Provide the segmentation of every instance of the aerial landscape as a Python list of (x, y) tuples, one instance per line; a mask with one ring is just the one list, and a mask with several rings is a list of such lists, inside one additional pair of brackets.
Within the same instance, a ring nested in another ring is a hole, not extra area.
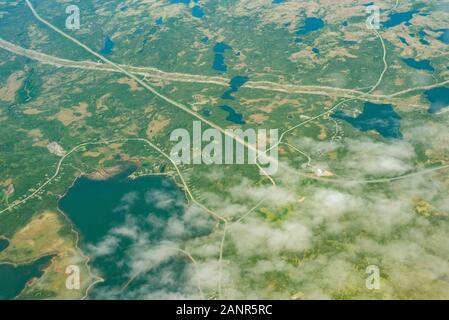
[(449, 1), (439, 0), (121, 0), (0, 0), (0, 300), (401, 300), (449, 300)]

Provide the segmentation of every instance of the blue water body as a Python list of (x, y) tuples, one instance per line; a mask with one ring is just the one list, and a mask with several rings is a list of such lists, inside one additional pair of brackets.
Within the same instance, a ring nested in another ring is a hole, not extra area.
[(320, 51), (318, 48), (312, 48), (312, 52), (318, 55), (319, 55)]
[(201, 41), (203, 43), (208, 43), (209, 42), (209, 38), (206, 36), (202, 38)]
[[(186, 284), (183, 279), (188, 263), (184, 257), (169, 259), (160, 265), (156, 262), (154, 266), (146, 267), (154, 261), (145, 259), (150, 250), (167, 241), (183, 241), (210, 233), (208, 224), (201, 226), (188, 222), (181, 232), (173, 232), (173, 225), (179, 226), (185, 213), (186, 196), (171, 177), (159, 176), (146, 176), (133, 179), (128, 179), (131, 170), (110, 179), (101, 181), (80, 177), (59, 202), (60, 209), (65, 212), (80, 234), (80, 244), (83, 249), (92, 253), (90, 262), (105, 281), (93, 287), (89, 297), (93, 299), (110, 299), (111, 295), (115, 298), (141, 290), (151, 291), (178, 292)], [(144, 270), (129, 284), (130, 274), (135, 273), (133, 259), (137, 263), (146, 263)], [(97, 249), (113, 241), (106, 251)], [(164, 278), (167, 274), (174, 275), (171, 279)]]
[(409, 44), (405, 38), (401, 37), (399, 37), (399, 40), (404, 44), (408, 46), (409, 46)]
[(215, 53), (213, 64), (213, 69), (218, 71), (221, 72), (226, 72), (227, 70), (227, 66), (225, 62), (225, 57), (224, 55), (225, 51), (230, 50), (233, 48), (225, 43), (221, 42), (222, 43), (218, 43), (214, 46), (213, 50)]
[(364, 4), (363, 6), (367, 7), (371, 6), (375, 4), (374, 2), (369, 2), (371, 3)]
[(419, 12), (418, 10), (410, 10), (410, 11), (398, 13), (393, 13), (389, 15), (389, 20), (388, 20), (382, 24), (386, 28), (391, 28), (402, 24), (403, 23), (409, 24), (411, 22), (409, 21), (413, 19), (413, 16)]
[(394, 110), (392, 104), (376, 104), (365, 102), (363, 113), (354, 118), (342, 112), (337, 112), (332, 115), (333, 118), (344, 120), (349, 123), (354, 127), (364, 132), (374, 130), (387, 139), (401, 139), (402, 135), (400, 131), (400, 124), (401, 118)]
[(241, 87), (249, 81), (249, 77), (243, 76), (236, 76), (231, 79), (230, 84), (230, 89), (225, 92), (222, 96), (222, 99), (232, 100), (236, 99), (235, 98), (233, 94), (237, 92)]
[(440, 88), (435, 88), (425, 91), (424, 93), (429, 101), (431, 102), (431, 104), (428, 110), (429, 113), (435, 113), (447, 107), (449, 107), (449, 88), (445, 87), (438, 87)]
[(219, 107), (219, 108), (228, 113), (226, 120), (230, 121), (236, 124), (244, 125), (246, 123), (242, 114), (238, 113), (231, 107), (226, 105), (223, 105)]
[(162, 25), (163, 21), (163, 18), (161, 17), (156, 20), (156, 25), (158, 26)]
[(103, 48), (98, 52), (103, 55), (107, 55), (111, 54), (115, 45), (111, 38), (108, 35), (104, 41), (104, 45)]
[(274, 4), (278, 4), (283, 3), (287, 0), (272, 0), (273, 5)]
[(319, 18), (311, 17), (312, 18), (307, 18), (305, 19), (303, 27), (302, 27), (295, 33), (298, 35), (305, 35), (311, 32), (316, 31), (322, 29), (325, 25), (323, 20)]
[(421, 60), (419, 61), (412, 58), (402, 58), (403, 62), (407, 64), (408, 66), (418, 70), (422, 70), (433, 71), (435, 70), (432, 66), (430, 62), (430, 60)]
[(430, 36), (424, 31), (419, 31), (418, 34), (423, 37)]
[(216, 54), (214, 58), (213, 67), (213, 69), (218, 71), (221, 72), (226, 72), (227, 70), (227, 66), (225, 62), (225, 58), (223, 54)]
[(207, 117), (209, 117), (211, 115), (211, 111), (208, 109), (204, 109), (203, 111), (202, 109), (202, 114)]
[(419, 41), (420, 43), (427, 46), (431, 44), (430, 43), (428, 40), (424, 39), (424, 38), (429, 36), (429, 34), (428, 34), (423, 30), (422, 30), (418, 32), (418, 34), (421, 38), (422, 37)]
[(342, 24), (342, 26), (347, 27), (349, 25), (348, 21), (344, 21)]
[(446, 44), (449, 44), (449, 29), (440, 29), (435, 31), (440, 32), (442, 32), (442, 35), (439, 36), (438, 39), (439, 40)]
[[(204, 9), (198, 5), (194, 5), (196, 6), (193, 6), (191, 12), (192, 12), (192, 16), (198, 18), (203, 18), (205, 14)], [(169, 0), (171, 4), (184, 4), (189, 5), (191, 2), (191, 0)], [(199, 1), (198, 0), (194, 0), (192, 1), (196, 4), (198, 4)]]
[(30, 281), (36, 278), (40, 278), (44, 272), (45, 268), (49, 266), (54, 255), (42, 257), (32, 262), (25, 264), (15, 265), (7, 263), (0, 263), (0, 301), (13, 299), (19, 295)]
[(1, 238), (0, 239), (0, 252), (1, 252), (6, 249), (9, 245), (9, 241), (7, 239)]
[(225, 43), (221, 42), (215, 45), (213, 49), (215, 53), (225, 53), (226, 50), (228, 50), (232, 49), (232, 47)]
[[(193, 6), (191, 11), (193, 17), (200, 18), (204, 17), (205, 13), (203, 9), (198, 5), (194, 5), (196, 6)], [(170, 0), (168, 1), (172, 4), (183, 4), (188, 5), (193, 1), (191, 0)], [(197, 4), (200, 2), (197, 0), (193, 0), (194, 3)]]
[(196, 5), (192, 8), (192, 15), (197, 18), (200, 18), (204, 17), (205, 13), (203, 9), (200, 6)]

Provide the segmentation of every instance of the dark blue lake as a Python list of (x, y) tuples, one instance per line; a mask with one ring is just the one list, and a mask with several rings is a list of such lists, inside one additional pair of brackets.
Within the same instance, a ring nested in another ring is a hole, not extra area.
[(423, 37), (430, 36), (424, 31), (422, 30), (418, 32), (419, 35)]
[(202, 114), (207, 117), (209, 117), (211, 115), (211, 111), (208, 109), (204, 109), (203, 111), (202, 109)]
[[(194, 5), (191, 10), (192, 14), (193, 17), (200, 18), (204, 17), (205, 13), (203, 9), (198, 5)], [(188, 5), (193, 1), (191, 0), (170, 0), (168, 1), (172, 4), (183, 4)], [(198, 1), (197, 0), (193, 0), (194, 3), (198, 3)]]
[(103, 55), (107, 55), (111, 54), (115, 45), (111, 38), (108, 35), (104, 41), (104, 45), (102, 49), (101, 49), (99, 53)]
[(403, 62), (407, 64), (408, 66), (418, 70), (422, 70), (433, 71), (435, 70), (432, 66), (430, 62), (430, 60), (421, 60), (419, 61), (412, 58), (402, 58)]
[(399, 37), (399, 40), (404, 44), (408, 46), (409, 46), (409, 44), (405, 38), (401, 37)]
[(376, 104), (365, 102), (363, 113), (354, 118), (342, 112), (337, 112), (332, 115), (333, 118), (343, 120), (349, 123), (354, 127), (364, 132), (373, 130), (376, 131), (385, 138), (390, 139), (401, 139), (402, 135), (400, 131), (400, 122), (401, 118), (394, 110), (392, 104)]
[(20, 294), (30, 280), (41, 277), (45, 268), (49, 266), (54, 255), (42, 257), (32, 262), (26, 264), (16, 265), (5, 263), (0, 263), (0, 300), (8, 300), (13, 299)]
[(397, 26), (402, 24), (403, 23), (409, 24), (415, 14), (419, 13), (419, 11), (417, 10), (410, 10), (410, 11), (398, 13), (393, 13), (389, 15), (389, 19), (385, 22), (384, 21), (383, 25), (385, 28), (389, 28)]
[(215, 45), (213, 49), (215, 53), (221, 53), (221, 54), (225, 53), (226, 50), (228, 50), (232, 49), (232, 47), (225, 43), (221, 42)]
[(319, 18), (311, 17), (305, 19), (304, 24), (296, 33), (298, 35), (305, 35), (311, 32), (316, 31), (322, 29), (325, 25), (323, 20)]
[(226, 120), (230, 121), (236, 124), (244, 125), (246, 123), (242, 114), (238, 113), (231, 107), (226, 105), (223, 105), (219, 107), (219, 108), (228, 113)]
[[(59, 203), (59, 208), (66, 213), (80, 234), (80, 245), (91, 258), (91, 264), (98, 274), (105, 278), (104, 282), (96, 285), (90, 293), (90, 298), (99, 299), (135, 298), (139, 290), (150, 292), (160, 290), (162, 286), (168, 292), (178, 292), (185, 285), (184, 272), (189, 261), (180, 255), (172, 258), (160, 265), (156, 262), (153, 268), (149, 251), (166, 242), (183, 240), (210, 233), (209, 226), (201, 226), (190, 223), (181, 231), (169, 232), (173, 222), (178, 221), (176, 226), (181, 226), (186, 202), (185, 194), (176, 184), (172, 178), (164, 176), (145, 176), (129, 180), (129, 171), (107, 180), (101, 181), (92, 180), (85, 177), (78, 178)], [(175, 277), (171, 283), (164, 282), (163, 276), (169, 273)], [(140, 273), (135, 273), (136, 264), (143, 264)]]
[(227, 70), (227, 66), (225, 62), (225, 58), (223, 54), (216, 54), (214, 57), (213, 65), (213, 69), (220, 72), (226, 72)]
[(205, 14), (204, 10), (199, 6), (197, 5), (192, 8), (192, 15), (197, 18), (202, 18)]
[(9, 241), (7, 239), (1, 238), (0, 239), (0, 252), (1, 252), (6, 249), (9, 245)]
[(227, 91), (222, 95), (222, 99), (232, 100), (236, 99), (235, 98), (233, 94), (237, 92), (241, 87), (249, 81), (249, 77), (243, 76), (236, 76), (231, 79), (230, 84), (230, 89)]
[(438, 39), (439, 40), (446, 44), (449, 44), (449, 29), (440, 29), (435, 31), (440, 32), (442, 32), (442, 35), (439, 36)]
[(441, 110), (449, 106), (449, 88), (445, 87), (441, 87), (439, 88), (435, 88), (425, 91), (424, 93), (429, 101), (431, 102), (431, 104), (428, 110), (429, 113), (436, 113)]
[(218, 71), (221, 72), (226, 72), (227, 70), (227, 66), (225, 62), (225, 57), (224, 55), (227, 50), (231, 50), (233, 48), (232, 47), (226, 44), (221, 42), (222, 43), (218, 43), (214, 46), (213, 50), (215, 54), (213, 64), (213, 69)]

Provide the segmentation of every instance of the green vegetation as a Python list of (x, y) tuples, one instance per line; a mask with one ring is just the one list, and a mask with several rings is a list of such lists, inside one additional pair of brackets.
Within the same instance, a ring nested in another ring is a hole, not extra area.
[[(367, 29), (365, 8), (350, 1), (328, 4), (290, 1), (277, 5), (264, 1), (202, 1), (206, 14), (201, 20), (192, 16), (188, 6), (160, 1), (134, 2), (75, 1), (82, 12), (81, 30), (65, 30), (65, 1), (31, 1), (41, 17), (95, 51), (100, 51), (107, 35), (115, 42), (108, 58), (164, 96), (196, 112), (222, 128), (236, 128), (219, 106), (228, 105), (244, 116), (243, 129), (277, 129), (284, 134), (278, 157), (283, 166), (272, 179), (259, 175), (258, 167), (245, 165), (231, 166), (183, 165), (175, 167), (167, 157), (173, 145), (169, 135), (177, 128), (191, 129), (195, 117), (153, 93), (123, 72), (111, 72), (114, 66), (103, 64), (92, 67), (99, 59), (37, 20), (24, 1), (0, 3), (0, 236), (18, 240), (0, 254), (0, 263), (15, 261), (19, 269), (27, 267), (27, 262), (47, 255), (52, 242), (62, 244), (53, 250), (59, 254), (41, 276), (28, 287), (21, 285), (5, 298), (38, 299), (83, 298), (86, 288), (97, 279), (86, 266), (87, 258), (101, 242), (89, 241), (58, 208), (58, 202), (80, 175), (107, 178), (118, 168), (137, 166), (132, 177), (162, 173), (173, 177), (188, 199), (180, 222), (175, 220), (165, 232), (175, 232), (169, 244), (179, 250), (158, 261), (137, 260), (135, 264), (155, 267), (142, 273), (154, 280), (177, 272), (185, 285), (173, 296), (193, 298), (374, 299), (449, 298), (447, 251), (449, 205), (447, 200), (449, 155), (447, 122), (449, 113), (429, 114), (424, 86), (448, 86), (448, 45), (437, 39), (449, 20), (449, 14), (433, 5), (438, 1), (399, 2), (398, 12), (420, 9), (409, 25), (381, 29), (378, 34)], [(349, 123), (330, 117), (336, 110), (355, 117), (362, 112), (365, 102), (391, 104), (399, 117), (403, 139), (388, 139), (374, 131), (362, 132)], [(163, 285), (147, 288), (136, 266), (127, 265), (130, 274), (124, 275), (143, 295), (123, 298), (170, 298)], [(73, 261), (82, 266), (83, 289), (73, 294), (65, 292), (65, 266)], [(214, 45), (222, 41), (233, 48), (224, 54), (228, 71), (222, 74), (213, 69)], [(365, 287), (366, 267), (373, 264), (381, 269), (381, 291), (370, 291)], [(235, 94), (236, 100), (221, 99), (233, 76), (248, 76), (251, 80)], [(300, 36), (296, 33), (306, 17), (320, 17), (325, 23), (323, 29)], [(411, 69), (401, 61), (406, 57), (430, 61), (436, 72)], [(186, 230), (195, 230), (214, 218), (213, 231), (193, 238), (183, 236)], [(35, 226), (38, 218), (49, 212), (58, 217), (39, 224), (33, 237), (23, 237), (23, 231)], [(5, 42), (49, 56), (13, 53)], [(386, 16), (392, 1), (378, 1)], [(60, 155), (48, 146), (56, 142), (64, 151)], [(160, 239), (151, 239), (151, 249), (164, 245)], [(19, 272), (27, 282), (30, 272)], [(102, 297), (101, 285), (93, 296)], [(131, 236), (126, 241), (141, 243)], [(167, 217), (174, 213), (166, 207)], [(0, 269), (0, 279), (7, 274)], [(429, 45), (418, 41), (425, 38)]]

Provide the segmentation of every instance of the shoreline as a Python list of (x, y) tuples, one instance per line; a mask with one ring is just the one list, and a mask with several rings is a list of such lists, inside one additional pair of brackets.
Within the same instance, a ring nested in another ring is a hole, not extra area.
[[(60, 200), (65, 197), (70, 190), (80, 178), (86, 178), (92, 181), (106, 181), (115, 178), (121, 174), (125, 173), (130, 167), (126, 167), (110, 176), (100, 179), (94, 179), (90, 177), (91, 173), (82, 172), (78, 175), (75, 178), (67, 189), (64, 194), (58, 196), (59, 198), (56, 205), (57, 212), (62, 215), (69, 224), (72, 232), (76, 235), (75, 248), (85, 260), (84, 264), (88, 272), (91, 279), (95, 279), (87, 287), (84, 294), (79, 300), (85, 300), (89, 298), (89, 294), (97, 284), (107, 281), (105, 279), (93, 272), (90, 264), (91, 258), (85, 254), (79, 245), (81, 241), (80, 236), (80, 232), (66, 213), (60, 208), (59, 203)], [(187, 192), (184, 187), (176, 180), (176, 176), (173, 172), (161, 173), (147, 173), (136, 176), (132, 175), (140, 168), (134, 163), (130, 163), (137, 168), (123, 179), (133, 181), (140, 178), (149, 177), (166, 177), (172, 179), (172, 180), (178, 189), (183, 191), (186, 204), (189, 205), (190, 203)]]

